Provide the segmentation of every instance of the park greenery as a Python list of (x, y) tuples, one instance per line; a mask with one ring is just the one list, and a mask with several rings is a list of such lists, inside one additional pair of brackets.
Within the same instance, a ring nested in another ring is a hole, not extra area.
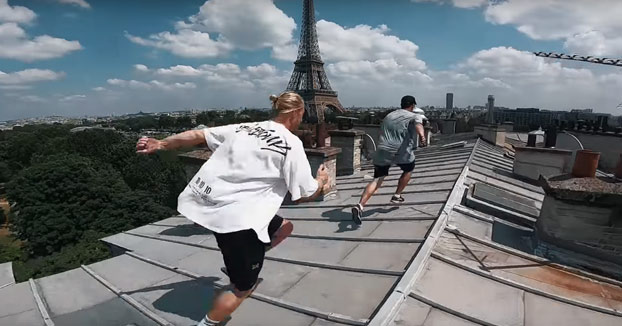
[(14, 271), (18, 281), (57, 273), (107, 258), (109, 254), (108, 248), (98, 240), (103, 237), (169, 217), (175, 213), (176, 199), (185, 186), (186, 176), (182, 165), (174, 152), (163, 152), (150, 156), (140, 156), (135, 154), (136, 135), (112, 130), (92, 129), (71, 133), (72, 125), (38, 125), (18, 127), (10, 131), (0, 132), (0, 183), (4, 184), (5, 195), (12, 206), (8, 217), (10, 236), (0, 236), (0, 262), (13, 261)]

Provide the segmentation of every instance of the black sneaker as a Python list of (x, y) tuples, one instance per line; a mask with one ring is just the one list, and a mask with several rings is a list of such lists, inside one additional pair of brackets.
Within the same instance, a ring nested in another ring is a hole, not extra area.
[(397, 197), (399, 196), (393, 195), (390, 201), (392, 203), (402, 203), (404, 202), (404, 198), (401, 196)]
[(362, 223), (362, 208), (360, 204), (356, 204), (358, 205), (353, 206), (351, 212), (352, 210), (352, 219), (357, 225), (361, 225)]

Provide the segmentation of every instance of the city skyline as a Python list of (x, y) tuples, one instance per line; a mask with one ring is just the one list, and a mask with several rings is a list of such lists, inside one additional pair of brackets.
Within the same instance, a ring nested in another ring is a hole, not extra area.
[[(53, 115), (74, 116), (100, 116), (146, 111), (156, 112), (193, 108), (267, 107), (269, 95), (286, 89), (295, 59), (302, 15), (302, 1), (236, 0), (185, 1), (181, 4), (162, 1), (100, 1), (92, 0), (0, 1), (0, 35), (4, 49), (0, 49), (0, 120)], [(350, 0), (336, 2), (317, 0), (318, 37), (328, 76), (345, 107), (392, 107), (403, 94), (414, 93), (420, 106), (445, 107), (446, 93), (454, 93), (453, 103), (457, 108), (484, 104), (488, 94), (494, 94), (498, 104), (507, 107), (538, 107), (551, 110), (591, 109), (600, 113), (621, 114), (622, 69), (615, 67), (599, 67), (587, 63), (558, 61), (534, 56), (530, 51), (551, 51), (615, 57), (622, 55), (622, 40), (614, 33), (622, 23), (614, 17), (622, 11), (622, 5), (608, 0), (600, 0), (587, 7), (579, 1), (548, 0), (529, 5), (513, 0), (496, 3), (480, 0), (398, 0), (388, 3), (377, 0), (356, 1), (356, 13)]]

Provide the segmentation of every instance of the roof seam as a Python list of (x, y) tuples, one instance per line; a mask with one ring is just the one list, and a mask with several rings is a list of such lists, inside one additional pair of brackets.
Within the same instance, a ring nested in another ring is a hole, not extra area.
[(34, 298), (38, 309), (46, 326), (53, 326), (55, 325), (53, 321), (50, 316), (46, 306), (42, 298), (39, 293), (38, 287), (34, 280), (31, 278), (29, 282), (32, 292)]
[(87, 266), (83, 265), (80, 267), (89, 275), (120, 298), (125, 302), (137, 310), (142, 314), (151, 319), (157, 323), (162, 326), (174, 326), (174, 325), (148, 308), (138, 301), (122, 291), (114, 285), (104, 278), (96, 273), (91, 269)]
[(408, 293), (423, 269), (426, 261), (429, 257), (436, 243), (446, 224), (450, 213), (454, 205), (458, 204), (462, 197), (462, 186), (468, 174), (470, 164), (480, 141), (478, 138), (471, 150), (471, 154), (464, 164), (463, 169), (459, 177), (455, 180), (453, 189), (446, 200), (439, 216), (427, 233), (424, 243), (420, 246), (410, 262), (405, 273), (400, 279), (393, 290), (390, 292), (372, 318), (369, 324), (371, 326), (387, 326), (395, 317), (401, 304), (405, 299)]
[[(257, 293), (253, 293), (249, 296), (260, 301), (289, 310), (315, 317), (318, 317), (326, 320), (338, 322), (351, 325), (366, 325), (368, 320), (366, 319), (358, 319), (348, 316), (333, 313), (325, 312), (310, 307), (306, 307), (292, 302), (288, 302), (284, 300)], [(201, 279), (202, 276), (192, 272), (177, 267), (171, 266), (162, 262), (148, 258), (132, 252), (125, 253), (134, 258), (151, 264), (178, 274), (186, 276), (195, 279)], [(220, 288), (224, 287), (226, 285), (215, 281), (214, 285)]]
[[(361, 268), (342, 266), (320, 263), (294, 260), (275, 257), (270, 256), (266, 256), (265, 259), (268, 260), (304, 266), (327, 269), (353, 272), (369, 274), (373, 274), (391, 276), (399, 276), (403, 275), (403, 271), (398, 271), (384, 270)], [(188, 243), (175, 240), (162, 238), (131, 232), (124, 232), (124, 234), (156, 240), (168, 242), (215, 251), (221, 251), (217, 247), (205, 246), (207, 245)]]
[(485, 246), (529, 260), (541, 263), (545, 263), (556, 268), (572, 273), (580, 275), (581, 277), (594, 279), (598, 281), (622, 287), (622, 283), (616, 280), (605, 278), (599, 275), (586, 272), (582, 270), (554, 263), (544, 258), (537, 256), (528, 254), (510, 247), (505, 246), (495, 242), (492, 242), (480, 239), (465, 233), (463, 233), (459, 230), (454, 230), (446, 229), (446, 231), (463, 237), (471, 241), (476, 242)]
[(425, 297), (418, 293), (410, 292), (409, 296), (434, 308), (440, 310), (444, 312), (460, 318), (471, 322), (477, 324), (485, 326), (498, 326), (493, 324), (471, 316), (465, 314), (433, 301)]
[[(342, 205), (300, 205), (282, 206), (282, 208), (295, 209), (321, 208), (340, 208), (342, 209), (351, 207), (351, 205), (346, 205), (340, 204)], [(446, 203), (446, 200), (427, 200), (429, 201), (411, 202), (406, 202), (398, 204), (392, 204), (389, 206), (395, 207), (404, 207), (421, 205), (434, 204), (441, 204)], [(364, 207), (384, 207), (388, 206), (387, 204), (368, 204)], [(343, 190), (342, 188), (338, 190)]]

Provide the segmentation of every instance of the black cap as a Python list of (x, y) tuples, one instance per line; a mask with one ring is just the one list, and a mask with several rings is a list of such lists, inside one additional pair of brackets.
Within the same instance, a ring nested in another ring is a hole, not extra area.
[(401, 108), (403, 109), (416, 105), (416, 101), (415, 97), (408, 95), (406, 96), (404, 96), (401, 100)]

